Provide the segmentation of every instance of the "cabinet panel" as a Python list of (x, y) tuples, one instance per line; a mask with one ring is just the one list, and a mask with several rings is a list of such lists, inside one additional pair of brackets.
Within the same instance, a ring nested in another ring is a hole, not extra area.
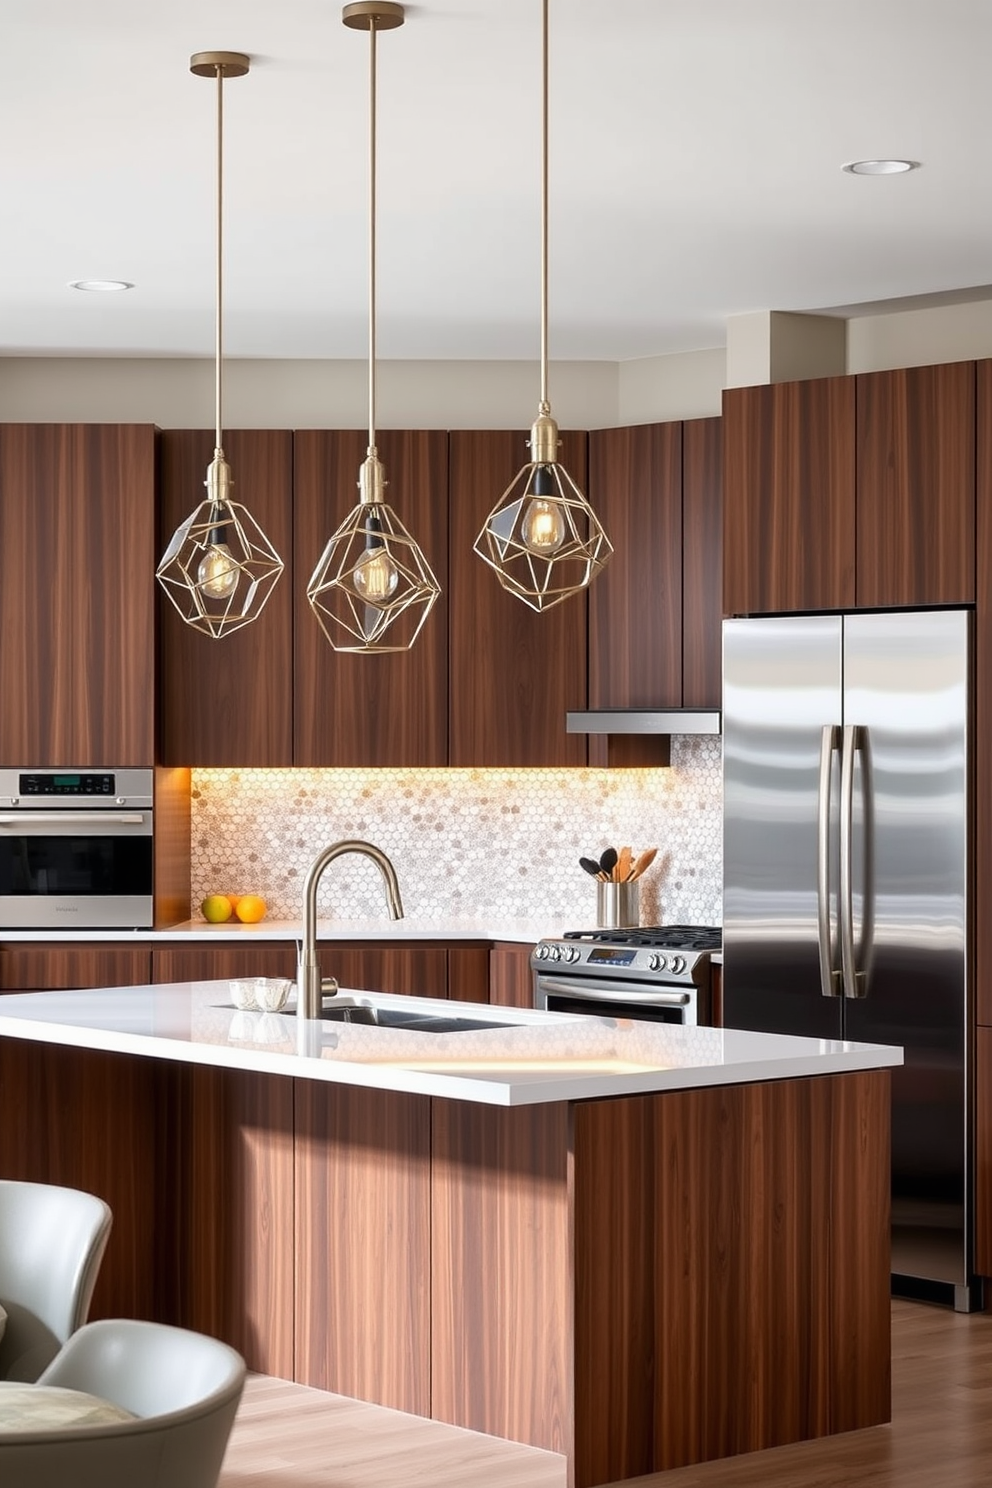
[(242, 944), (204, 944), (155, 947), (152, 961), (152, 980), (156, 983), (180, 982), (251, 976), (273, 976), (296, 977), (296, 955), (294, 942), (260, 944), (256, 941)]
[(855, 378), (840, 377), (726, 390), (723, 403), (724, 475), (724, 565), (723, 606), (725, 615), (846, 608), (855, 604)]
[(975, 1166), (975, 1267), (978, 1274), (992, 1277), (992, 1028), (982, 1026), (976, 1030), (976, 1113), (975, 1136), (976, 1147)]
[(613, 557), (589, 589), (589, 708), (679, 707), (682, 702), (682, 424), (675, 422), (595, 431), (589, 435), (589, 498), (614, 546)]
[(861, 607), (969, 603), (975, 598), (974, 550), (975, 534), (975, 363), (968, 362), (859, 375), (857, 382), (857, 606)]
[(511, 944), (493, 945), (490, 954), (490, 982), (489, 999), (492, 1004), (511, 1007), (530, 1008), (534, 1007), (533, 979), (529, 960), (533, 947), (529, 945)]
[(460, 944), (449, 946), (447, 952), (447, 993), (452, 1001), (476, 1002), (484, 1004), (489, 1002), (489, 970), (490, 952), (488, 944), (471, 945)]
[(359, 471), (367, 450), (367, 435), (356, 431), (306, 431), (295, 434), (296, 585), (295, 676), (295, 763), (310, 766), (435, 766), (447, 763), (447, 441), (445, 433), (386, 431), (377, 438), (387, 482), (386, 498), (421, 547), (443, 590), (410, 652), (362, 656), (334, 651), (306, 601), (306, 587), (329, 538), (357, 501)]
[(341, 942), (321, 942), (318, 947), (322, 975), (336, 977), (340, 988), (443, 999), (447, 997), (447, 956), (444, 946), (414, 944), (403, 946), (358, 945)]
[[(975, 774), (976, 824), (975, 839), (975, 904), (982, 909), (974, 915), (976, 950), (976, 1021), (992, 1026), (992, 917), (983, 911), (992, 892), (992, 774), (986, 764), (992, 756), (992, 360), (977, 363), (977, 480), (976, 527), (977, 597), (975, 619), (975, 680), (976, 758), (981, 763)], [(989, 1239), (990, 1268), (984, 1273), (992, 1276), (992, 1235)]]
[[(286, 566), (258, 620), (218, 641), (187, 626), (156, 583), (160, 635), (159, 702), (160, 759), (165, 764), (185, 766), (287, 766), (292, 764), (293, 677), (292, 672), (293, 568), (292, 559), (292, 433), (254, 430), (226, 432), (224, 446), (234, 479), (234, 500), (249, 508)], [(161, 434), (161, 508), (158, 552), (160, 556), (173, 532), (202, 498), (205, 474), (215, 446), (211, 431), (169, 430)]]
[[(520, 432), (456, 432), (449, 435), (449, 473), (451, 552), (449, 645), (451, 684), (449, 762), (451, 766), (500, 766), (585, 765), (586, 738), (565, 733), (565, 713), (587, 706), (587, 595), (580, 593), (540, 615), (501, 587), (495, 574), (472, 550), (485, 518), (529, 456), (525, 438)], [(586, 434), (564, 433), (560, 458), (580, 487), (586, 487)]]
[(0, 764), (11, 766), (149, 766), (153, 765), (154, 565), (155, 436), (152, 426), (54, 425), (0, 426), (0, 695), (5, 701), (0, 724)]
[(7, 944), (0, 947), (0, 992), (73, 990), (105, 987), (147, 985), (151, 978), (152, 952), (150, 946), (122, 947), (113, 944), (61, 945)]
[(683, 422), (682, 487), (682, 706), (720, 708), (722, 701), (723, 456), (723, 420), (717, 417)]

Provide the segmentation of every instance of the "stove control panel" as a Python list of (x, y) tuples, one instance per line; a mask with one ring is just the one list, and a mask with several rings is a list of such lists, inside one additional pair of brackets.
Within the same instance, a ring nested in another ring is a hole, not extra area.
[(697, 967), (701, 969), (708, 963), (708, 952), (677, 952), (650, 950), (643, 947), (572, 940), (556, 940), (539, 942), (531, 954), (531, 964), (535, 969), (548, 972), (567, 969), (570, 974), (592, 979), (596, 977), (670, 984), (693, 984)]

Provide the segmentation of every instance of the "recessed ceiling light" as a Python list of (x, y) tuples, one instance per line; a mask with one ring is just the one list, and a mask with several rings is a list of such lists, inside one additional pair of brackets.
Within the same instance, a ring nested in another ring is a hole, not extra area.
[(852, 174), (872, 176), (903, 173), (920, 168), (920, 162), (903, 159), (876, 159), (855, 161), (842, 166), (844, 171)]
[(117, 280), (81, 280), (70, 282), (69, 287), (81, 291), (106, 293), (124, 291), (134, 287), (133, 283)]

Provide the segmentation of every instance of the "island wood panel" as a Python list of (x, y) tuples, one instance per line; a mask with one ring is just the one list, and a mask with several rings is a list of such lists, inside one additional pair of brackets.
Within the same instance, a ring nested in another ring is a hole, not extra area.
[(657, 1183), (656, 1321), (658, 1381), (654, 1471), (882, 1423), (890, 1418), (888, 1072), (871, 1073), (673, 1093), (656, 1103)]
[(669, 1374), (685, 1366), (674, 1349), (656, 1349), (655, 1300), (656, 1251), (676, 1266), (665, 1228), (655, 1223), (653, 1104), (642, 1097), (579, 1104), (574, 1112), (574, 1482), (577, 1488), (649, 1474), (654, 1462), (654, 1402), (656, 1390), (667, 1388)]
[(305, 1081), (296, 1081), (296, 1350), (294, 1378), (313, 1386), (422, 1416), (431, 1416), (431, 1324), (430, 1101), (424, 1097)]
[[(976, 528), (977, 597), (974, 635), (975, 653), (976, 760), (987, 761), (992, 757), (992, 361), (984, 360), (977, 363), (977, 497)], [(975, 771), (976, 820), (980, 827), (975, 834), (976, 906), (988, 905), (992, 891), (992, 772), (983, 767)], [(986, 913), (975, 914), (976, 962), (976, 1015), (978, 1023), (992, 1026), (992, 916)], [(987, 1266), (978, 1267), (983, 1274), (992, 1275), (992, 1229), (985, 1235)], [(992, 1126), (985, 1128), (990, 1146), (988, 1157), (992, 1163)], [(992, 1210), (988, 1211), (986, 1219), (992, 1223)], [(992, 1182), (992, 1165), (988, 1173)]]
[(33, 942), (0, 944), (0, 989), (4, 992), (73, 990), (104, 987), (145, 985), (151, 980), (152, 950), (150, 945), (128, 946), (113, 943), (76, 945), (66, 944), (48, 945)]
[(975, 363), (965, 362), (857, 375), (857, 565), (856, 600), (859, 607), (969, 603), (975, 599)]
[(0, 426), (0, 695), (4, 700), (0, 728), (0, 765), (37, 768), (153, 766), (154, 758), (154, 596), (155, 536), (155, 433), (151, 426), (12, 424)]
[(682, 656), (683, 585), (682, 424), (673, 422), (593, 431), (589, 436), (589, 499), (613, 544), (614, 555), (589, 588), (589, 705), (590, 709), (679, 707), (683, 699)]
[(487, 942), (478, 945), (462, 944), (449, 946), (447, 953), (447, 994), (453, 1001), (489, 1003), (489, 976), (490, 948)]
[(723, 458), (723, 420), (718, 417), (685, 421), (682, 426), (682, 706), (687, 707), (721, 708), (722, 700)]
[(445, 946), (426, 942), (414, 942), (404, 945), (364, 944), (332, 941), (319, 943), (317, 947), (322, 975), (336, 978), (341, 989), (419, 996), (443, 999), (447, 997), (447, 955)]
[(723, 395), (724, 497), (723, 556), (723, 609), (725, 615), (851, 608), (855, 602), (855, 378), (840, 377), (726, 390)]
[[(183, 622), (171, 601), (156, 582), (159, 630), (159, 761), (176, 766), (290, 766), (293, 762), (293, 692), (292, 659), (293, 591), (299, 581), (293, 570), (293, 449), (291, 432), (282, 430), (225, 431), (224, 449), (234, 481), (233, 500), (249, 510), (286, 566), (258, 618), (243, 628), (216, 640)], [(205, 499), (204, 480), (214, 452), (214, 432), (203, 430), (166, 430), (160, 435), (161, 483), (158, 560), (176, 528)]]
[(166, 1223), (172, 1173), (162, 1142), (168, 1101), (162, 1066), (155, 1061), (4, 1038), (0, 1042), (0, 1090), (3, 1096), (3, 1119), (0, 1123), (0, 1176), (7, 1179), (55, 1184), (83, 1189), (105, 1199), (113, 1213), (112, 1229), (96, 1285), (90, 1317), (161, 1318), (168, 1309), (168, 1273), (176, 1264)]
[(511, 1007), (530, 1008), (534, 1006), (533, 976), (530, 963), (533, 946), (509, 943), (494, 945), (490, 952), (490, 982), (489, 1001), (494, 1004)]
[(447, 435), (436, 431), (384, 431), (377, 435), (378, 454), (386, 472), (386, 499), (420, 547), (442, 590), (411, 650), (393, 654), (360, 655), (335, 650), (320, 627), (306, 597), (306, 587), (331, 536), (358, 501), (358, 477), (369, 445), (365, 431), (298, 431), (295, 435), (295, 759), (297, 766), (442, 766), (447, 764), (448, 657), (447, 640), (448, 584)]
[(170, 1262), (179, 1323), (223, 1339), (243, 1354), (251, 1370), (286, 1378), (294, 1378), (294, 1082), (288, 1078), (208, 1067), (166, 1066), (174, 1080), (170, 1137), (176, 1153), (175, 1191), (180, 1195), (171, 1222), (177, 1233), (176, 1251)]
[[(587, 593), (576, 595), (540, 614), (502, 588), (494, 572), (473, 551), (474, 542), (488, 514), (529, 457), (526, 435), (518, 432), (455, 431), (449, 435), (449, 493), (451, 545), (449, 653), (451, 680), (448, 764), (452, 766), (584, 766), (587, 761), (586, 737), (565, 732), (565, 712), (585, 709), (587, 694)], [(561, 460), (580, 487), (586, 486), (587, 435), (573, 432), (562, 434)]]
[(431, 1413), (434, 1419), (560, 1452), (570, 1452), (574, 1429), (573, 1382), (571, 1202), (569, 1174), (570, 1110), (564, 1103), (507, 1109), (434, 1099), (433, 1114), (431, 1373)]

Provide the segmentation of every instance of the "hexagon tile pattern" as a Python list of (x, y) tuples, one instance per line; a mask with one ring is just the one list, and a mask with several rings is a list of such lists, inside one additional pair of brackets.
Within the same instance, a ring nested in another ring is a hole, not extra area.
[[(393, 859), (408, 916), (441, 920), (469, 916), (548, 919), (549, 930), (595, 925), (595, 885), (578, 864), (579, 856), (599, 856), (607, 845), (658, 848), (657, 858), (642, 880), (641, 923), (721, 924), (722, 911), (722, 758), (720, 738), (674, 736), (671, 768), (643, 770), (495, 770), (195, 769), (192, 778), (192, 898), (195, 906), (210, 892), (261, 893), (273, 918), (299, 918), (305, 873), (318, 851), (338, 839), (357, 838), (375, 843)], [(317, 911), (323, 918), (379, 917), (385, 910), (379, 873), (369, 861), (349, 855), (336, 861), (321, 880)]]

